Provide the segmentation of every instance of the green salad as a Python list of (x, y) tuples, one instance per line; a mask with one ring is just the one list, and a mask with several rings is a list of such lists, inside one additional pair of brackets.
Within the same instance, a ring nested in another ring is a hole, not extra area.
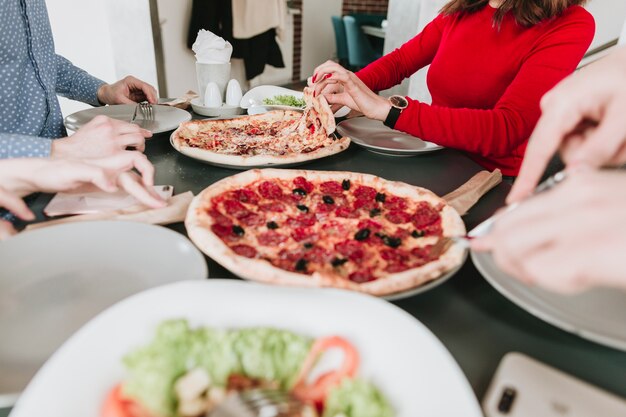
[[(159, 325), (154, 338), (150, 343), (131, 352), (123, 359), (128, 373), (121, 386), (124, 397), (131, 399), (152, 415), (166, 417), (177, 417), (182, 415), (180, 390), (181, 380), (196, 380), (195, 382), (183, 381), (188, 387), (199, 380), (207, 380), (201, 389), (204, 395), (220, 390), (222, 398), (229, 389), (233, 375), (258, 381), (267, 381), (298, 396), (298, 389), (309, 388), (302, 373), (309, 354), (317, 361), (321, 351), (316, 349), (317, 342), (339, 339), (353, 349), (349, 342), (337, 337), (316, 340), (289, 331), (267, 328), (252, 328), (227, 330), (208, 328), (192, 328), (186, 320), (170, 320)], [(340, 382), (330, 387), (324, 395), (322, 417), (393, 417), (392, 408), (379, 390), (369, 382), (361, 379), (345, 376)], [(358, 366), (358, 353), (356, 359), (352, 375)]]
[(281, 105), (302, 108), (306, 107), (306, 103), (304, 99), (300, 99), (292, 95), (277, 95), (271, 98), (266, 98), (263, 100), (263, 104), (270, 105)]

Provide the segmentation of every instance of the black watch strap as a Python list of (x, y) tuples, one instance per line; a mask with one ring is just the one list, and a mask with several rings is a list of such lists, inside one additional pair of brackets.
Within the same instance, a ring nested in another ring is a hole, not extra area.
[(392, 106), (384, 122), (384, 125), (393, 129), (394, 129), (397, 122), (401, 114), (402, 110), (398, 108)]

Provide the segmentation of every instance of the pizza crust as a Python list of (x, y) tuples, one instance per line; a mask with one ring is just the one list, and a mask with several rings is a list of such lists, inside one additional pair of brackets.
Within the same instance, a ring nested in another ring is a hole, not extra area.
[(421, 267), (389, 275), (368, 283), (358, 284), (342, 278), (319, 274), (305, 275), (284, 270), (274, 266), (265, 260), (245, 258), (236, 254), (217, 236), (211, 231), (212, 219), (205, 213), (204, 209), (211, 199), (227, 191), (264, 179), (275, 179), (292, 180), (299, 176), (304, 176), (308, 181), (321, 182), (341, 178), (380, 189), (384, 188), (394, 195), (420, 201), (426, 201), (435, 206), (443, 204), (445, 208), (441, 209), (443, 236), (463, 236), (466, 232), (465, 226), (459, 214), (442, 199), (429, 190), (399, 182), (392, 182), (373, 175), (349, 172), (263, 169), (264, 170), (250, 170), (224, 179), (215, 183), (196, 196), (190, 206), (185, 221), (186, 228), (189, 236), (199, 249), (223, 266), (242, 278), (272, 284), (312, 287), (330, 287), (347, 289), (379, 296), (387, 295), (411, 289), (433, 280), (461, 265), (465, 255), (465, 249), (459, 245), (452, 245), (440, 258)]

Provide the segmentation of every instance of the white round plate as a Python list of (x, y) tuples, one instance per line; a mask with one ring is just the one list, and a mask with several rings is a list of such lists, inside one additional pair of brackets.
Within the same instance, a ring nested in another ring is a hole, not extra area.
[(190, 102), (194, 112), (201, 115), (211, 117), (229, 117), (238, 115), (242, 114), (244, 110), (238, 106), (229, 106), (225, 104), (220, 107), (207, 107), (202, 104), (199, 98), (195, 98)]
[[(143, 120), (140, 111), (137, 112), (137, 118), (133, 123), (155, 134), (175, 130), (181, 123), (191, 119), (191, 114), (184, 110), (169, 106), (163, 105), (153, 105), (154, 120), (150, 121)], [(125, 104), (97, 107), (80, 111), (67, 116), (64, 121), (66, 128), (70, 130), (76, 131), (86, 124), (98, 115), (103, 115), (115, 119), (129, 122), (133, 115), (136, 105)]]
[(366, 117), (359, 117), (346, 120), (337, 125), (337, 130), (341, 136), (350, 137), (355, 144), (359, 145), (372, 152), (390, 156), (411, 156), (436, 151), (444, 148), (443, 147), (386, 127), (382, 122), (365, 118)]
[(30, 417), (38, 415), (57, 417), (98, 415), (101, 403), (110, 388), (125, 377), (121, 358), (135, 348), (150, 341), (156, 326), (165, 319), (186, 318), (193, 324), (226, 328), (265, 326), (289, 330), (314, 337), (341, 335), (355, 344), (361, 357), (360, 376), (376, 384), (394, 407), (396, 417), (447, 417), (452, 416), (477, 417), (482, 415), (477, 401), (466, 379), (448, 351), (426, 327), (402, 310), (382, 300), (341, 290), (288, 288), (262, 285), (229, 280), (210, 280), (199, 282), (182, 282), (146, 291), (119, 303), (90, 322), (68, 340), (40, 371), (20, 398), (11, 417)]
[(39, 368), (66, 339), (90, 319), (119, 300), (148, 288), (185, 279), (205, 279), (208, 274), (205, 258), (183, 235), (162, 227), (130, 222), (103, 221), (72, 223), (25, 232), (0, 243), (0, 325), (2, 340), (0, 344), (0, 407), (10, 406)]
[[(610, 289), (594, 289), (575, 295), (562, 295), (535, 287), (531, 287), (508, 275), (499, 269), (490, 253), (478, 253), (472, 252), (471, 257), (478, 270), (493, 287), (512, 302), (537, 317), (557, 327), (586, 339), (621, 350), (626, 351), (626, 292)], [(493, 222), (485, 222), (472, 231), (472, 235), (478, 236), (486, 232)]]
[[(272, 98), (278, 95), (292, 95), (299, 99), (303, 98), (303, 92), (289, 89), (283, 87), (267, 85), (255, 87), (244, 94), (240, 103), (240, 107), (247, 109), (252, 106), (265, 106), (262, 101), (267, 98)], [(289, 106), (280, 106), (282, 107), (286, 107), (290, 109), (300, 109)]]

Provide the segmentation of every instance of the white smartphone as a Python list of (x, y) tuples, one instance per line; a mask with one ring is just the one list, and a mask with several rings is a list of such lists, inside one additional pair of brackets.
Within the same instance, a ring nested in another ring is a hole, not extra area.
[(626, 400), (598, 388), (522, 354), (514, 352), (504, 356), (498, 368), (483, 400), (483, 407), (486, 417), (622, 417), (626, 416)]
[[(138, 204), (137, 200), (121, 189), (120, 191), (113, 193), (108, 193), (100, 191), (80, 194), (64, 193), (60, 193), (56, 194), (44, 209), (44, 214), (50, 217), (65, 215), (86, 214), (98, 213), (107, 211), (123, 209)], [(173, 186), (165, 185), (154, 186), (154, 190), (163, 200), (167, 201), (173, 194)]]

